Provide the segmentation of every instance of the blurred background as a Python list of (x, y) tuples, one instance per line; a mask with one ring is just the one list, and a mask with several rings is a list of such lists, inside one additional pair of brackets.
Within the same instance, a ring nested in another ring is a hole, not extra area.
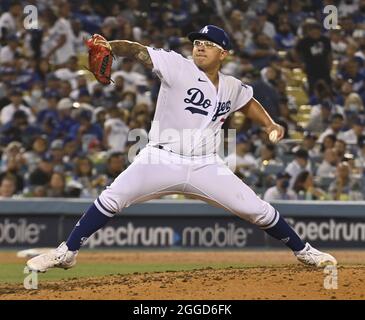
[[(84, 39), (97, 32), (109, 40), (122, 39), (140, 42), (145, 45), (174, 50), (189, 58), (192, 47), (185, 37), (187, 33), (198, 30), (209, 23), (223, 27), (230, 34), (233, 44), (231, 55), (224, 63), (222, 72), (232, 75), (253, 86), (255, 98), (260, 101), (272, 117), (287, 129), (285, 140), (277, 145), (270, 144), (266, 134), (238, 113), (232, 115), (223, 126), (225, 130), (236, 129), (237, 147), (235, 154), (225, 154), (227, 161), (235, 159), (238, 166), (232, 170), (266, 200), (365, 200), (365, 114), (364, 110), (365, 92), (365, 0), (324, 1), (316, 0), (257, 1), (227, 0), (117, 1), (109, 0), (69, 1), (53, 0), (13, 1), (1, 0), (0, 8), (0, 198), (32, 198), (53, 197), (94, 198), (130, 164), (127, 156), (129, 148), (136, 142), (127, 140), (129, 130), (138, 128), (145, 137), (153, 117), (160, 82), (152, 73), (130, 59), (119, 58), (114, 61), (112, 77), (115, 83), (102, 87), (85, 68), (88, 64)], [(324, 14), (322, 9), (330, 3), (338, 8), (338, 24), (328, 31), (323, 26)], [(25, 15), (23, 10), (26, 5), (34, 5), (38, 12), (38, 28), (26, 30), (23, 24)], [(171, 198), (181, 199), (185, 197), (178, 195)]]

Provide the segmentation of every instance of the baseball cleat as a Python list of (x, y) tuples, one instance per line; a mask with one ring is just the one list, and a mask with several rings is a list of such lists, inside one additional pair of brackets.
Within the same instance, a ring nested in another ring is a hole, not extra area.
[(70, 251), (67, 246), (65, 242), (62, 242), (59, 247), (46, 253), (41, 254), (27, 261), (27, 266), (30, 270), (40, 272), (45, 272), (51, 268), (59, 268), (68, 269), (73, 267), (76, 263), (76, 257), (79, 251)]
[(299, 261), (307, 265), (319, 267), (324, 267), (328, 265), (337, 265), (337, 261), (334, 257), (327, 253), (322, 252), (314, 248), (308, 243), (306, 243), (305, 248), (302, 250), (294, 253)]

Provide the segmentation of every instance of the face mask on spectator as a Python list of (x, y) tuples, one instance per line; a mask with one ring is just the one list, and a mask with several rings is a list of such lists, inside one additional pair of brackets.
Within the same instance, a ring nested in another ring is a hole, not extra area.
[(32, 97), (36, 99), (37, 99), (41, 98), (42, 94), (42, 90), (40, 90), (36, 89), (32, 91)]
[(348, 106), (348, 110), (351, 111), (358, 111), (358, 105), (356, 104), (349, 104)]
[(289, 181), (288, 180), (284, 180), (282, 183), (282, 187), (283, 189), (287, 189), (289, 186)]
[(122, 104), (123, 108), (130, 109), (132, 108), (134, 104), (133, 101), (129, 100), (125, 100), (127, 101), (123, 101)]

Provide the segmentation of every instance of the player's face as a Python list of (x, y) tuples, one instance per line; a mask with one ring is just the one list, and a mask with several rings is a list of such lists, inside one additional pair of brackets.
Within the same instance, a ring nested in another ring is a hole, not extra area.
[(193, 58), (194, 62), (197, 66), (203, 70), (207, 70), (219, 66), (226, 56), (227, 56), (228, 52), (216, 44), (210, 41), (206, 40), (195, 40), (193, 48)]

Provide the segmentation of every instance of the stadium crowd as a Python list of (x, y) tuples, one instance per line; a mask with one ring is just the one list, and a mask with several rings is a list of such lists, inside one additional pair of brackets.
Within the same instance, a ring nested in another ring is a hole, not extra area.
[[(0, 197), (94, 197), (129, 165), (128, 151), (136, 142), (127, 140), (129, 131), (136, 128), (142, 137), (146, 137), (154, 111), (159, 85), (158, 79), (133, 60), (120, 58), (114, 61), (112, 78), (115, 83), (104, 87), (97, 83), (84, 67), (88, 63), (84, 39), (97, 32), (110, 40), (121, 39), (137, 41), (145, 45), (174, 50), (189, 58), (193, 46), (185, 37), (187, 33), (208, 24), (220, 25), (232, 36), (232, 53), (223, 66), (222, 72), (232, 75), (253, 86), (255, 98), (260, 101), (272, 117), (287, 129), (285, 140), (276, 145), (270, 144), (267, 135), (236, 112), (224, 123), (224, 130), (236, 129), (237, 146), (235, 153), (226, 155), (228, 165), (233, 158), (238, 165), (231, 169), (267, 201), (282, 199), (327, 200), (363, 200), (365, 196), (365, 0), (322, 1), (318, 0), (259, 0), (255, 1), (235, 0), (192, 0), (152, 1), (132, 0), (116, 1), (78, 0), (74, 1), (54, 0), (0, 1)], [(335, 4), (338, 10), (338, 24), (329, 30), (323, 27), (323, 7), (328, 4)], [(24, 29), (25, 5), (34, 5), (38, 11), (38, 29)]]

